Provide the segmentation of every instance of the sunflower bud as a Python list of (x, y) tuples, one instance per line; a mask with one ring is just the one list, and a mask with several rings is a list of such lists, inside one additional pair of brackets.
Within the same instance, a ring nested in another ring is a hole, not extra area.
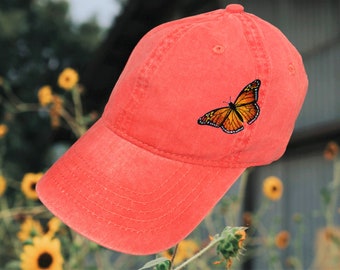
[(169, 261), (165, 261), (157, 265), (155, 269), (158, 270), (169, 270), (171, 265), (171, 262)]
[(245, 229), (247, 228), (241, 227), (226, 227), (222, 233), (221, 236), (223, 239), (219, 242), (217, 246), (217, 250), (218, 254), (220, 254), (227, 263), (227, 267), (229, 268), (231, 266), (232, 262), (232, 258), (234, 258), (238, 256), (243, 248), (243, 243), (246, 237), (246, 234)]

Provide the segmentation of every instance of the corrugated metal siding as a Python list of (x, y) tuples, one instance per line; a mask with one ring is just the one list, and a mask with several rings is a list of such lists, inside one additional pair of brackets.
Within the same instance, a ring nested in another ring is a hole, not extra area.
[(312, 56), (305, 60), (306, 67), (309, 77), (309, 91), (303, 108), (297, 122), (297, 128), (309, 126), (314, 126), (317, 128), (318, 124), (323, 123), (340, 121), (340, 107), (339, 103), (340, 97), (339, 85), (340, 71), (339, 65), (340, 61), (340, 44), (336, 44), (338, 45), (326, 50), (317, 52)]
[(296, 47), (303, 56), (306, 69), (309, 79), (309, 91), (303, 108), (297, 122), (296, 129), (310, 127), (321, 123), (334, 121), (340, 119), (340, 93), (338, 83), (340, 76), (340, 1), (336, 0), (327, 0), (323, 1), (315, 0), (274, 0), (270, 1), (266, 0), (242, 2), (247, 11), (253, 13), (267, 20), (280, 29)]
[[(317, 231), (325, 226), (324, 212), (322, 203), (321, 190), (329, 185), (333, 178), (333, 163), (324, 159), (322, 153), (317, 152), (301, 154), (302, 155), (291, 158), (284, 158), (274, 164), (254, 170), (249, 180), (251, 185), (248, 188), (254, 197), (251, 207), (256, 211), (263, 200), (262, 189), (262, 181), (267, 177), (273, 175), (277, 176), (283, 181), (284, 187), (284, 193), (282, 199), (277, 202), (273, 202), (269, 210), (262, 220), (265, 225), (268, 232), (273, 229), (277, 231), (282, 230), (287, 230), (291, 233), (292, 239), (301, 239), (301, 244), (303, 255), (303, 269), (309, 269), (313, 262), (315, 255), (315, 239)], [(252, 269), (268, 269), (268, 259), (266, 252), (259, 257), (254, 259)], [(290, 256), (298, 255), (296, 249), (291, 245), (287, 250), (282, 253), (282, 263)], [(303, 232), (301, 233), (297, 224), (292, 218), (297, 214), (302, 215)], [(340, 223), (340, 214), (334, 217), (339, 225)]]
[[(296, 125), (296, 131), (302, 131), (306, 129), (318, 130), (322, 133), (323, 126), (328, 123), (340, 123), (340, 0), (258, 0), (256, 1), (238, 1), (245, 6), (246, 11), (258, 15), (278, 27), (298, 49), (303, 57), (309, 80), (309, 91)], [(273, 204), (269, 213), (264, 217), (263, 222), (268, 229), (272, 226), (278, 226), (276, 216), (280, 218), (279, 228), (289, 230), (293, 238), (301, 237), (301, 241), (303, 256), (303, 269), (310, 267), (315, 257), (315, 238), (317, 231), (325, 225), (325, 221), (322, 215), (321, 190), (329, 184), (333, 176), (333, 163), (325, 160), (322, 153), (325, 141), (320, 142), (314, 141), (315, 145), (308, 145), (308, 151), (303, 147), (292, 155), (287, 155), (278, 161), (268, 166), (255, 168), (251, 174), (248, 184), (247, 193), (248, 200), (246, 207), (256, 210), (262, 199), (262, 182), (264, 178), (270, 175), (278, 176), (284, 182), (284, 194), (282, 200)], [(259, 253), (260, 255), (243, 269), (272, 269), (267, 266), (268, 255)], [(300, 213), (303, 217), (303, 233), (299, 232), (292, 218), (295, 213)], [(287, 250), (282, 252), (282, 263), (288, 255), (298, 255), (291, 245)], [(335, 220), (340, 227), (340, 215), (338, 213)]]

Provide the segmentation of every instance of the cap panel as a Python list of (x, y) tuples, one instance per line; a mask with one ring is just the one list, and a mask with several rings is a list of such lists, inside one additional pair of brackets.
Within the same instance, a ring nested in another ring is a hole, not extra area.
[[(199, 126), (196, 119), (211, 110), (221, 107), (228, 106), (229, 101), (234, 101), (244, 86), (256, 79), (258, 68), (243, 32), (234, 29), (242, 29), (242, 25), (237, 16), (224, 12), (223, 16), (214, 17), (209, 20), (192, 22), (188, 25), (182, 26), (185, 30), (181, 32), (173, 32), (167, 35), (167, 41), (162, 40), (157, 48), (147, 61), (145, 70), (135, 83), (140, 89), (133, 93), (139, 93), (138, 97), (129, 108), (127, 112), (125, 108), (124, 128), (115, 126), (111, 127), (122, 136), (157, 153), (188, 162), (202, 164), (220, 166), (238, 166), (234, 161), (233, 149), (238, 152), (237, 146), (244, 145), (244, 141), (253, 126), (246, 125), (247, 132), (231, 135), (225, 133), (221, 130)], [(242, 50), (242, 57), (234, 52)]]
[(254, 129), (256, 136), (251, 137), (251, 141), (249, 145), (254, 147), (245, 148), (240, 154), (240, 158), (245, 158), (248, 160), (262, 160), (264, 165), (266, 159), (268, 163), (281, 157), (285, 150), (293, 130), (296, 119), (301, 107), (306, 94), (308, 82), (300, 54), (297, 51), (280, 30), (263, 20), (253, 15), (249, 16), (255, 21), (261, 36), (262, 46), (268, 54), (271, 74), (264, 78), (261, 85), (260, 96), (262, 93), (261, 118)]
[[(229, 39), (235, 27), (228, 27), (223, 21), (213, 22), (202, 25), (198, 24), (183, 35), (166, 53), (152, 75), (143, 101), (137, 109), (139, 113), (135, 113), (133, 122), (140, 123), (130, 130), (129, 134), (154, 147), (168, 153), (199, 160), (216, 160), (223, 159), (226, 154), (225, 149), (233, 149), (233, 145), (238, 142), (225, 137), (228, 135), (219, 130), (208, 130), (197, 125), (197, 119), (210, 110), (225, 106), (231, 99), (235, 99), (244, 85), (234, 87), (236, 73), (229, 67), (237, 66), (247, 72), (247, 63), (238, 59), (232, 52), (237, 47), (246, 49), (244, 42), (242, 45), (242, 35), (238, 33), (234, 43)], [(224, 53), (218, 54), (213, 50), (218, 45), (224, 47)], [(224, 35), (215, 36), (214, 31), (217, 27)]]
[(157, 61), (162, 55), (163, 51), (156, 49), (160, 48), (163, 50), (169, 45), (170, 41), (167, 35), (172, 35), (177, 36), (186, 31), (189, 26), (187, 25), (183, 26), (180, 25), (163, 29), (156, 29), (145, 36), (137, 45), (133, 51), (120, 77), (115, 86), (102, 116), (105, 118), (117, 128), (124, 132), (136, 123), (131, 123), (131, 118), (135, 112), (135, 109), (142, 101), (143, 96), (149, 80), (147, 76), (154, 68)]
[(103, 115), (114, 126), (124, 132), (132, 126), (130, 117), (134, 114), (134, 109), (142, 100), (144, 92), (149, 80), (148, 74), (152, 73), (153, 69), (158, 61), (162, 56), (165, 50), (191, 27), (192, 22), (203, 22), (219, 16), (224, 10), (217, 10), (210, 12), (162, 24), (149, 31), (138, 43), (132, 52), (112, 92), (109, 100), (105, 108)]
[[(286, 109), (292, 99), (290, 92), (296, 87), (289, 76), (290, 72), (287, 68), (292, 64), (299, 55), (291, 54), (289, 48), (292, 46), (279, 30), (268, 23), (251, 14), (242, 11), (232, 12), (219, 10), (195, 17), (195, 16), (162, 25), (148, 33), (135, 49), (120, 79), (117, 84), (104, 113), (113, 130), (126, 139), (152, 152), (174, 159), (197, 164), (204, 164), (210, 166), (245, 167), (270, 163), (280, 157), (284, 152), (296, 118), (293, 112)], [(228, 102), (234, 102), (241, 89), (256, 78), (261, 80), (258, 103), (260, 114), (257, 120), (251, 125), (243, 124), (245, 129), (236, 134), (227, 134), (220, 129), (199, 126), (196, 121), (199, 117), (212, 110), (228, 106)], [(263, 154), (261, 150), (265, 147), (272, 149)], [(292, 112), (293, 116), (281, 117)], [(280, 88), (287, 89), (278, 94)], [(304, 90), (300, 95), (303, 101)], [(267, 146), (269, 137), (271, 145)], [(140, 67), (137, 71), (134, 66)]]

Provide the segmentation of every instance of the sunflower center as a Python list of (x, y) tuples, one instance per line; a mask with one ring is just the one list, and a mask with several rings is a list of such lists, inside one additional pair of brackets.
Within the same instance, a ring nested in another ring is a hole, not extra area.
[(49, 253), (45, 252), (41, 254), (38, 259), (38, 264), (39, 268), (46, 269), (50, 267), (53, 261), (53, 257)]
[(272, 186), (272, 192), (276, 192), (278, 190), (276, 186)]
[(36, 183), (32, 183), (30, 186), (31, 190), (35, 191), (36, 185)]

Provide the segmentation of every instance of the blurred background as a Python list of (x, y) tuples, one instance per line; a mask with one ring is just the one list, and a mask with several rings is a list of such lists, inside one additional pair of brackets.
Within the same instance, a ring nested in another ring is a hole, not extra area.
[[(242, 218), (244, 213), (254, 213), (261, 209), (262, 199), (262, 181), (269, 176), (275, 176), (282, 180), (284, 191), (281, 199), (269, 206), (261, 217), (261, 224), (267, 228), (268, 236), (274, 226), (277, 231), (285, 230), (290, 233), (291, 244), (271, 258), (263, 247), (271, 244), (260, 238), (260, 230), (253, 230), (253, 236), (259, 241), (250, 243), (243, 253), (249, 252), (252, 256), (237, 264), (238, 269), (340, 269), (340, 203), (338, 199), (340, 171), (337, 156), (340, 133), (340, 93), (338, 83), (340, 76), (340, 0), (259, 0), (253, 1), (200, 0), (160, 0), (154, 1), (130, 0), (0, 0), (0, 123), (8, 126), (8, 133), (2, 144), (1, 174), (13, 181), (20, 182), (26, 172), (43, 172), (78, 138), (66, 124), (51, 128), (49, 113), (36, 106), (38, 90), (44, 85), (49, 85), (58, 90), (57, 81), (60, 72), (67, 67), (71, 67), (79, 73), (83, 110), (94, 119), (101, 114), (111, 92), (133, 48), (143, 35), (154, 27), (164, 22), (224, 7), (231, 3), (241, 3), (247, 12), (253, 13), (281, 29), (302, 55), (309, 78), (309, 91), (285, 155), (278, 161), (268, 166), (250, 169), (246, 186), (240, 186), (240, 180), (226, 196), (226, 201), (240, 193), (240, 188), (244, 188), (244, 193), (234, 220), (228, 220), (228, 211), (234, 211), (228, 203), (220, 202), (211, 218), (217, 232), (222, 231), (225, 225), (251, 225)], [(5, 195), (10, 209), (15, 203), (15, 185), (8, 185)], [(125, 268), (116, 269), (136, 269), (127, 255)], [(8, 257), (0, 255), (0, 268), (8, 261)], [(106, 251), (111, 261), (115, 261), (119, 255)], [(280, 268), (273, 268), (270, 260), (281, 261)], [(298, 255), (300, 259), (299, 264), (289, 259)], [(214, 233), (205, 228), (199, 234)], [(211, 265), (211, 269), (224, 269), (217, 266)], [(325, 253), (320, 250), (333, 250)], [(189, 269), (205, 269), (196, 267)]]

